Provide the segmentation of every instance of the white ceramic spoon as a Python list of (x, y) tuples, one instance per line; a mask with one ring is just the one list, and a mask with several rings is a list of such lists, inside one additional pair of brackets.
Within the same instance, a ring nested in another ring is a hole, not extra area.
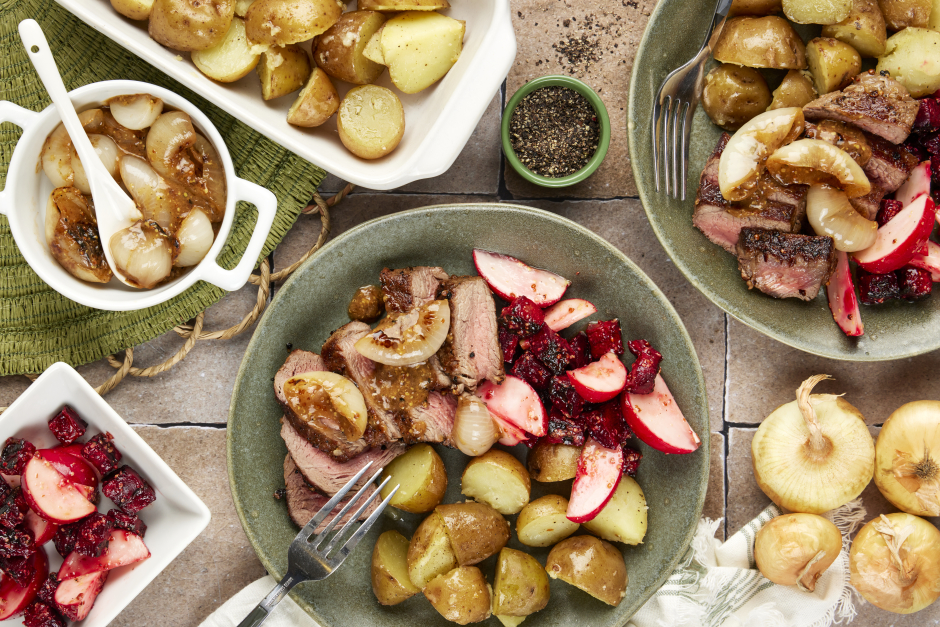
[(19, 23), (19, 31), (22, 42), (37, 72), (60, 116), (84, 169), (94, 202), (100, 240), (107, 261), (115, 277), (125, 284), (130, 285), (115, 264), (111, 251), (110, 243), (113, 235), (143, 217), (133, 201), (123, 190), (103, 165), (83, 128), (65, 87), (41, 27), (35, 20), (29, 19)]

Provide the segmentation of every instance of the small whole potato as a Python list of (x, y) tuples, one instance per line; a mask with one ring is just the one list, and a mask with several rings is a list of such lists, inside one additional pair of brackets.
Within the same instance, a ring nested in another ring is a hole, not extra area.
[(624, 597), (628, 581), (626, 567), (622, 554), (611, 544), (592, 536), (581, 535), (568, 538), (553, 547), (548, 556), (545, 568), (550, 577), (564, 581), (578, 588), (611, 606), (617, 606)]
[(502, 548), (497, 563), (493, 589), (493, 614), (508, 616), (527, 616), (546, 607), (550, 598), (549, 579), (542, 565), (533, 557), (523, 552), (509, 548)]
[(888, 28), (895, 31), (901, 31), (908, 27), (924, 28), (928, 26), (932, 10), (932, 0), (877, 0)]
[(809, 70), (813, 78), (816, 91), (820, 95), (839, 90), (851, 83), (853, 78), (861, 72), (861, 58), (857, 51), (848, 44), (831, 38), (818, 37), (812, 40), (807, 44), (806, 53)]
[(879, 57), (884, 54), (886, 41), (886, 27), (885, 20), (876, 0), (854, 0), (852, 10), (846, 19), (836, 24), (824, 26), (821, 33), (823, 37), (835, 38), (850, 45), (863, 57)]
[(715, 124), (729, 131), (735, 131), (752, 118), (766, 110), (772, 101), (770, 91), (762, 75), (755, 69), (728, 64), (724, 64), (712, 70), (706, 77), (702, 98), (702, 107)]
[(112, 7), (119, 13), (133, 20), (144, 20), (149, 18), (155, 0), (111, 0)]
[(402, 455), (396, 458), (385, 468), (382, 476), (391, 478), (382, 491), (382, 498), (387, 498), (396, 484), (400, 488), (389, 504), (404, 511), (415, 513), (423, 513), (434, 509), (442, 500), (448, 484), (446, 470), (440, 457), (430, 444), (422, 443), (414, 446)]
[(282, 46), (307, 41), (327, 30), (341, 17), (343, 8), (336, 0), (257, 0), (250, 5), (245, 15), (247, 36), (252, 43)]
[(795, 107), (802, 107), (817, 98), (817, 93), (813, 85), (812, 75), (804, 70), (790, 70), (773, 94), (773, 100), (768, 110)]
[(235, 0), (155, 0), (150, 13), (148, 27), (149, 34), (155, 41), (174, 50), (185, 51), (202, 50), (211, 48), (221, 42), (228, 31), (234, 16)]
[(562, 444), (553, 444), (541, 440), (528, 452), (527, 465), (530, 476), (533, 480), (541, 482), (553, 482), (562, 481), (574, 478), (582, 447)]
[(381, 605), (396, 605), (421, 591), (411, 582), (407, 568), (407, 554), (409, 542), (402, 534), (393, 530), (389, 530), (380, 535), (373, 550), (371, 565), (371, 578), (374, 594)]
[(340, 140), (349, 151), (362, 159), (376, 159), (392, 152), (398, 145), (404, 134), (405, 127), (404, 110), (398, 97), (389, 88), (373, 85), (363, 85), (352, 88), (341, 102), (338, 112), (337, 125)]
[(434, 513), (440, 516), (458, 564), (462, 566), (475, 564), (496, 553), (508, 542), (510, 533), (509, 524), (501, 514), (486, 504), (473, 502), (438, 505)]
[(741, 16), (729, 19), (726, 23), (714, 48), (713, 55), (716, 61), (757, 68), (794, 69), (804, 69), (806, 65), (804, 44), (789, 22), (778, 16), (754, 17)]
[(531, 482), (525, 467), (512, 454), (496, 449), (491, 449), (484, 454), (474, 458), (469, 462), (462, 475), (461, 482), (461, 493), (465, 496), (489, 505), (504, 515), (517, 514), (529, 502), (531, 486)]
[(424, 588), (423, 593), (434, 608), (447, 620), (463, 625), (482, 621), (490, 616), (491, 599), (489, 587), (482, 573), (477, 567), (463, 566), (436, 577)]

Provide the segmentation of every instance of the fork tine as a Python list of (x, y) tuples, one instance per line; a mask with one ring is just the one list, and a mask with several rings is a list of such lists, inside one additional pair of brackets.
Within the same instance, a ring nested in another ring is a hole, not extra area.
[(342, 499), (372, 465), (373, 461), (370, 461), (341, 489), (328, 501), (304, 527), (298, 535), (308, 539), (313, 534), (316, 529)]
[(662, 111), (662, 106), (658, 97), (653, 106), (651, 136), (653, 161), (654, 167), (654, 175), (655, 185), (657, 193), (660, 191), (659, 152), (659, 130)]
[(673, 189), (672, 198), (678, 198), (679, 194), (678, 169), (679, 171), (679, 120), (680, 112), (686, 104), (681, 100), (676, 99), (674, 108), (671, 112), (672, 122), (672, 149), (671, 153), (672, 167)]
[(316, 536), (310, 540), (311, 543), (315, 549), (327, 536), (343, 517), (356, 503), (365, 491), (365, 487), (373, 483), (383, 471), (381, 467), (372, 477), (343, 507), (332, 519), (328, 525)]
[(687, 178), (689, 155), (690, 148), (689, 143), (694, 115), (695, 111), (690, 102), (686, 108), (685, 114), (683, 117), (682, 142), (682, 148), (681, 161), (682, 165), (681, 172), (682, 194), (682, 201), (686, 199)]
[(368, 532), (378, 518), (390, 502), (401, 485), (397, 485), (370, 516), (363, 523), (344, 545), (339, 549), (339, 553), (334, 559), (338, 560), (337, 564), (342, 562), (345, 558), (356, 546)]
[(665, 97), (666, 102), (662, 116), (663, 120), (662, 146), (663, 150), (663, 165), (664, 193), (668, 196), (670, 192), (670, 168), (669, 131), (669, 125), (672, 115), (673, 99), (669, 96)]
[[(387, 477), (378, 488), (378, 489), (369, 496), (355, 512), (341, 529), (333, 537), (325, 547), (321, 550), (321, 554), (325, 557), (329, 555), (349, 529), (358, 521), (360, 517), (380, 493), (381, 489), (388, 483), (391, 477)], [(342, 517), (337, 516), (336, 521)]]

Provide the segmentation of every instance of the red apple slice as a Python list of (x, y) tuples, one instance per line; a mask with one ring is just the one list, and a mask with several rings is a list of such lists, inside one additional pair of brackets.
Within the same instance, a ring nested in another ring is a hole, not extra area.
[(38, 454), (51, 464), (67, 479), (74, 483), (91, 488), (92, 495), (98, 486), (98, 478), (93, 468), (85, 459), (70, 452), (66, 446), (60, 448), (39, 450)]
[(666, 453), (690, 453), (698, 449), (701, 444), (701, 440), (688, 424), (661, 375), (657, 375), (652, 394), (632, 394), (625, 390), (621, 398), (623, 414), (629, 426), (640, 440), (653, 448)]
[(940, 245), (928, 239), (926, 246), (927, 250), (925, 253), (915, 255), (909, 262), (910, 265), (929, 271), (933, 282), (940, 282)]
[(80, 621), (87, 617), (110, 572), (108, 571), (100, 571), (94, 573), (62, 581), (56, 589), (54, 599), (62, 613), (68, 618), (74, 621)]
[(566, 515), (568, 519), (579, 524), (587, 522), (595, 518), (611, 498), (623, 475), (624, 457), (622, 448), (606, 448), (593, 438), (588, 438), (580, 454)]
[(863, 269), (874, 274), (884, 274), (901, 268), (923, 249), (933, 229), (935, 217), (935, 206), (929, 195), (921, 195), (877, 231), (875, 243), (865, 250), (853, 253), (854, 258)]
[(511, 447), (524, 442), (528, 440), (531, 436), (521, 429), (491, 412), (492, 417), (498, 428), (500, 433), (499, 443)]
[(544, 313), (544, 322), (553, 330), (557, 332), (562, 330), (583, 319), (597, 312), (597, 307), (585, 299), (567, 299), (558, 302), (546, 309)]
[(22, 485), (24, 496), (30, 508), (45, 519), (55, 523), (62, 524), (76, 521), (96, 511), (96, 506), (87, 499), (87, 486), (76, 484), (65, 477), (50, 463), (37, 454), (27, 463), (22, 476)]
[(474, 248), (473, 253), (474, 263), (478, 273), (495, 293), (509, 302), (518, 296), (525, 296), (541, 307), (549, 306), (559, 301), (570, 284), (569, 280), (548, 271), (534, 268), (515, 258), (510, 256)]
[(625, 366), (613, 352), (607, 352), (599, 360), (577, 369), (568, 371), (568, 377), (578, 393), (584, 400), (590, 403), (601, 403), (613, 398), (623, 390), (626, 384), (628, 372)]
[(4, 573), (0, 579), (0, 620), (5, 620), (24, 611), (29, 604), (33, 602), (38, 592), (48, 575), (48, 562), (45, 552), (40, 550), (34, 553), (32, 557), (35, 570), (35, 574), (27, 585), (23, 587), (18, 586), (10, 577)]
[(24, 525), (26, 529), (31, 532), (35, 540), (35, 544), (37, 548), (41, 546), (53, 538), (58, 529), (58, 524), (47, 521), (41, 517), (31, 509), (26, 513)]
[(906, 207), (919, 197), (923, 195), (929, 194), (930, 190), (931, 179), (930, 162), (926, 161), (921, 163), (913, 169), (909, 177), (895, 193), (895, 199), (901, 202), (904, 207)]
[(12, 488), (20, 487), (21, 483), (20, 475), (9, 475), (0, 473), (0, 477)]
[(525, 380), (508, 374), (502, 384), (496, 385), (489, 381), (485, 381), (478, 389), (477, 394), (484, 402), (491, 413), (518, 428), (537, 437), (545, 436), (547, 432), (547, 414), (537, 393)]
[(837, 251), (837, 266), (827, 285), (827, 294), (829, 306), (835, 321), (847, 336), (856, 337), (865, 334), (847, 253), (843, 251)]
[(151, 554), (139, 535), (123, 530), (113, 530), (107, 547), (100, 557), (89, 557), (74, 551), (70, 553), (60, 568), (57, 576), (60, 581), (71, 579), (136, 563), (149, 558)]

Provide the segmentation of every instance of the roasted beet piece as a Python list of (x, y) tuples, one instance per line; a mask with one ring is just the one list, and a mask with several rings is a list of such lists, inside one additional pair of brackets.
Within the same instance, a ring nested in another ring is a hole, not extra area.
[(66, 621), (63, 617), (54, 607), (54, 601), (50, 602), (36, 601), (28, 606), (25, 611), (24, 618), (24, 623), (25, 627), (66, 627)]
[(0, 558), (0, 569), (20, 587), (25, 587), (32, 579), (36, 573), (35, 560), (31, 557), (15, 557), (13, 558)]
[(156, 497), (154, 490), (135, 470), (128, 466), (122, 466), (104, 476), (102, 482), (102, 492), (120, 508), (127, 513), (136, 514), (142, 509), (155, 501)]
[(548, 431), (544, 439), (551, 443), (579, 446), (583, 445), (585, 440), (585, 426), (564, 415), (557, 406), (552, 408), (549, 414), (548, 425)]
[(12, 491), (12, 487), (6, 482), (7, 481), (0, 476), (0, 499), (4, 498)]
[(517, 296), (509, 305), (502, 309), (499, 321), (500, 325), (521, 337), (528, 337), (538, 332), (544, 324), (544, 315), (540, 307), (528, 298), (524, 296)]
[(883, 226), (892, 219), (902, 210), (903, 206), (901, 202), (893, 199), (882, 199), (879, 211), (876, 218), (879, 226)]
[(0, 527), (0, 557), (9, 559), (17, 557), (25, 557), (35, 552), (36, 548), (32, 534), (26, 531), (4, 527)]
[(113, 436), (108, 432), (94, 435), (82, 448), (81, 454), (88, 461), (103, 475), (115, 469), (122, 458), (122, 453), (113, 445)]
[(82, 525), (82, 520), (72, 523), (59, 526), (53, 538), (53, 542), (58, 553), (64, 558), (68, 556), (74, 549), (78, 536), (79, 531)]
[(37, 598), (41, 601), (50, 605), (55, 606), (54, 595), (59, 583), (56, 572), (50, 572), (49, 575), (40, 588), (37, 594)]
[(143, 538), (147, 530), (147, 526), (140, 518), (135, 515), (124, 512), (118, 509), (111, 509), (107, 514), (107, 518), (111, 519), (115, 528), (122, 529), (136, 534)]
[(940, 154), (940, 135), (934, 134), (930, 135), (924, 135), (920, 136), (920, 143), (929, 155), (935, 155)]
[(858, 283), (860, 297), (860, 301), (864, 304), (871, 305), (883, 304), (887, 300), (899, 298), (900, 294), (898, 279), (894, 273), (882, 274), (871, 274), (859, 268), (858, 273)]
[(48, 425), (50, 430), (59, 442), (65, 445), (69, 445), (84, 435), (87, 428), (87, 424), (76, 412), (66, 405), (60, 411), (57, 415), (50, 419)]
[(22, 489), (18, 487), (9, 491), (0, 501), (0, 525), (10, 528), (16, 527), (22, 524), (29, 508), (22, 493)]
[(910, 301), (922, 300), (930, 296), (932, 289), (932, 279), (931, 274), (928, 270), (907, 266), (895, 272), (898, 278), (900, 298)]
[(623, 448), (625, 460), (624, 469), (624, 473), (632, 477), (635, 477), (639, 466), (640, 461), (642, 458), (642, 453), (634, 448), (625, 446)]
[(498, 329), (498, 339), (505, 363), (510, 364), (514, 361), (519, 342), (519, 337), (513, 333), (501, 327)]
[(574, 359), (574, 355), (567, 341), (546, 325), (536, 334), (528, 338), (529, 350), (550, 370), (556, 375), (560, 375), (568, 368)]
[(608, 352), (613, 352), (618, 356), (624, 354), (624, 347), (622, 337), (621, 328), (618, 318), (613, 320), (592, 322), (587, 325), (586, 332), (590, 344), (592, 357), (596, 360)]
[(557, 410), (557, 414), (572, 419), (577, 419), (581, 412), (584, 402), (583, 398), (578, 394), (573, 385), (567, 376), (556, 376), (551, 379), (549, 386), (548, 398), (552, 406), (552, 414)]
[(589, 434), (605, 447), (612, 448), (621, 447), (631, 437), (632, 433), (626, 423), (621, 411), (619, 401), (615, 399), (607, 402), (589, 411), (583, 412), (581, 420), (586, 424)]
[(940, 130), (940, 102), (931, 98), (925, 98), (919, 101), (920, 106), (916, 117), (912, 127), (912, 132), (919, 133), (934, 133)]
[(580, 368), (585, 366), (592, 362), (591, 350), (589, 341), (586, 333), (582, 331), (568, 341), (570, 347), (574, 355), (574, 359), (570, 365), (570, 368)]
[[(934, 187), (940, 185), (940, 155), (933, 155), (930, 159), (931, 163), (930, 167), (931, 173), (931, 182)], [(931, 190), (936, 198), (936, 189)]]
[(528, 383), (538, 392), (543, 392), (547, 390), (550, 381), (553, 375), (531, 352), (524, 352), (516, 361), (511, 370), (511, 374), (524, 380)]
[(9, 475), (20, 475), (28, 461), (32, 458), (36, 451), (36, 447), (31, 443), (25, 439), (15, 438), (8, 438), (3, 449), (0, 453), (0, 472)]
[(656, 377), (659, 372), (662, 355), (650, 345), (648, 341), (640, 339), (628, 342), (628, 348), (637, 358), (631, 367), (627, 380), (626, 387), (631, 393), (642, 394), (649, 394), (653, 391)]
[(83, 555), (91, 557), (99, 557), (104, 552), (108, 545), (111, 533), (114, 527), (114, 521), (104, 514), (96, 512), (83, 520), (78, 532), (74, 550)]

